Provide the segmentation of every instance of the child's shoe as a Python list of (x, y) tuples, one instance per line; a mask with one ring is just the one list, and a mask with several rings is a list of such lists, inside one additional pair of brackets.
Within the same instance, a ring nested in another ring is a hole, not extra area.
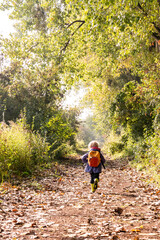
[(94, 189), (96, 190), (98, 187), (98, 181), (100, 181), (96, 178), (95, 180), (94, 178)]
[(94, 183), (91, 183), (91, 191), (92, 193), (96, 191), (95, 190)]

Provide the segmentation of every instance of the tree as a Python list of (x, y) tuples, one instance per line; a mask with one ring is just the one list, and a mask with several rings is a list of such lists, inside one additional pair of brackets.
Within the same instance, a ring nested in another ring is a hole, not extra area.
[[(82, 1), (80, 2), (75, 0), (67, 2), (73, 5), (68, 5), (72, 10), (72, 17), (76, 16), (75, 11), (85, 22), (85, 27), (80, 38), (84, 38), (89, 49), (87, 49), (86, 54), (79, 62), (80, 63), (84, 60), (83, 69), (84, 70), (83, 79), (88, 87), (90, 92), (89, 98), (93, 101), (95, 107), (98, 111), (100, 107), (99, 102), (103, 105), (102, 109), (105, 114), (110, 102), (116, 97), (116, 92), (121, 90), (125, 83), (125, 76), (122, 74), (124, 70), (129, 73), (130, 71), (130, 77), (129, 81), (135, 80), (139, 83), (144, 99), (146, 95), (150, 102), (155, 102), (159, 105), (159, 66), (159, 52), (154, 51), (150, 51), (150, 46), (154, 40), (159, 41), (159, 28), (158, 24), (160, 6), (159, 1), (103, 1), (99, 2), (91, 1), (88, 5), (88, 1)], [(100, 89), (98, 95), (96, 89)], [(92, 93), (96, 91), (96, 96)], [(108, 95), (112, 97), (108, 100)], [(148, 91), (149, 87), (152, 89)], [(148, 102), (146, 98), (144, 101)]]
[[(10, 58), (10, 67), (2, 72), (3, 76), (8, 77), (12, 87), (18, 85), (18, 89), (23, 87), (19, 83), (25, 80), (26, 88), (29, 86), (38, 86), (40, 91), (32, 90), (34, 96), (38, 95), (36, 99), (44, 111), (43, 115), (46, 123), (51, 119), (49, 115), (53, 110), (56, 116), (59, 109), (59, 101), (63, 93), (62, 89), (68, 88), (73, 84), (82, 84), (88, 89), (87, 98), (90, 103), (92, 103), (101, 129), (107, 134), (112, 125), (115, 125), (116, 117), (111, 114), (110, 110), (111, 106), (119, 106), (119, 100), (124, 104), (126, 112), (123, 117), (123, 109), (115, 110), (114, 113), (119, 114), (122, 120), (120, 123), (123, 127), (126, 119), (130, 113), (135, 120), (135, 113), (139, 115), (136, 120), (143, 136), (145, 125), (149, 125), (149, 129), (156, 128), (159, 123), (157, 120), (159, 115), (159, 91), (160, 87), (159, 78), (159, 53), (158, 46), (160, 38), (159, 15), (160, 2), (157, 0), (138, 0), (140, 1), (126, 0), (90, 1), (66, 0), (49, 2), (45, 0), (43, 2), (30, 0), (19, 2), (19, 0), (11, 1), (4, 0), (0, 8), (9, 8), (13, 9), (11, 17), (19, 20), (17, 37), (3, 42), (2, 49), (6, 57)], [(135, 99), (139, 101), (140, 110), (137, 109), (136, 102), (131, 96), (132, 91), (128, 91), (128, 87), (132, 85), (132, 81), (136, 81), (135, 94)], [(46, 95), (52, 97), (52, 91), (55, 97), (50, 110), (50, 102), (46, 103)], [(145, 113), (149, 114), (153, 111), (151, 118), (147, 115), (148, 122), (144, 123)], [(127, 120), (127, 124), (131, 127), (135, 128), (135, 122)], [(128, 102), (133, 100), (133, 111), (130, 111), (130, 106)], [(124, 91), (128, 92), (126, 96)], [(144, 107), (145, 111), (141, 111)]]
[(115, 102), (112, 103), (111, 107), (112, 121), (115, 123), (112, 125), (117, 125), (117, 127), (122, 126), (126, 128), (127, 128), (128, 133), (136, 140), (140, 138), (138, 137), (144, 137), (145, 132), (152, 133), (153, 131), (154, 107), (156, 107), (154, 105), (150, 105), (143, 95), (137, 94), (137, 88), (136, 83), (132, 81), (133, 82), (126, 83), (124, 87), (116, 97)]
[[(6, 123), (10, 120), (14, 120), (20, 116), (21, 111), (25, 111), (27, 123), (29, 123), (33, 130), (39, 131), (43, 136), (47, 136), (48, 140), (51, 144), (56, 141), (56, 147), (65, 142), (69, 142), (74, 145), (74, 137), (76, 130), (76, 117), (77, 113), (73, 114), (69, 110), (66, 114), (62, 109), (61, 102), (66, 89), (62, 75), (61, 55), (67, 47), (66, 36), (72, 37), (74, 33), (70, 34), (71, 30), (70, 29), (75, 22), (65, 27), (64, 17), (63, 2), (56, 1), (52, 3), (47, 1), (42, 2), (29, 0), (20, 2), (17, 0), (15, 1), (4, 1), (1, 5), (1, 10), (10, 9), (11, 11), (10, 17), (17, 20), (16, 29), (16, 33), (11, 35), (9, 39), (1, 39), (1, 51), (5, 59), (5, 63), (0, 76), (2, 90), (3, 94), (1, 100), (0, 98), (2, 108), (0, 110), (1, 121), (5, 119)], [(79, 24), (78, 30), (81, 26)]]

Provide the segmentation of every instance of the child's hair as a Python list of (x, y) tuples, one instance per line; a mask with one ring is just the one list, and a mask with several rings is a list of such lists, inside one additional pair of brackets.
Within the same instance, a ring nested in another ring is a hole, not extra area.
[(97, 149), (99, 147), (99, 143), (95, 141), (91, 141), (88, 146), (89, 149), (92, 148), (96, 147)]

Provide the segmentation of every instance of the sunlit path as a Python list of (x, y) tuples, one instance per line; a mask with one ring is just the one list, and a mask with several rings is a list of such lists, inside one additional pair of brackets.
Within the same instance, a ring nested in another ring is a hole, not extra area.
[(19, 188), (12, 188), (8, 187), (5, 192), (1, 192), (1, 199), (3, 200), (1, 204), (1, 239), (55, 239), (60, 240), (65, 239), (70, 240), (77, 239), (81, 240), (88, 239), (142, 239), (148, 240), (155, 239), (160, 239), (160, 231), (159, 226), (160, 222), (159, 209), (160, 205), (159, 198), (160, 191), (151, 185), (147, 185), (145, 175), (139, 174), (124, 163), (110, 168), (109, 161), (107, 169), (101, 175), (101, 179), (99, 187), (95, 193), (90, 193), (90, 186), (88, 176), (83, 171), (82, 165), (78, 163), (75, 165), (69, 161), (61, 165), (62, 177), (57, 180), (51, 176), (43, 178), (33, 185), (27, 188), (27, 184)]

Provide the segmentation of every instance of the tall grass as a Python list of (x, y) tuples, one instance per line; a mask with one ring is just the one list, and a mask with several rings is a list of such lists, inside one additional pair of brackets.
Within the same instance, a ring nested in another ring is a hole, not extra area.
[(30, 174), (34, 168), (36, 164), (40, 163), (48, 158), (49, 146), (46, 142), (44, 138), (43, 138), (38, 134), (31, 132), (27, 127), (24, 121), (20, 121), (16, 123), (10, 121), (9, 126), (3, 122), (0, 123), (0, 177), (2, 181), (4, 177), (9, 177), (12, 173), (21, 174), (25, 172)]
[(160, 185), (160, 129), (157, 129), (154, 134), (150, 135), (146, 133), (143, 138), (139, 138), (138, 141), (134, 141), (129, 135), (117, 135), (113, 133), (111, 133), (106, 142), (104, 146), (104, 150), (107, 154), (109, 156), (113, 158), (119, 158), (128, 157), (133, 160), (130, 164), (139, 170), (147, 173), (151, 176), (153, 176), (149, 179), (151, 179), (159, 185)]
[(137, 143), (138, 144), (134, 144), (133, 148), (135, 151), (135, 159), (133, 163), (134, 166), (137, 167), (138, 170), (142, 170), (152, 175), (153, 180), (157, 182), (160, 186), (160, 131), (157, 131), (155, 134), (147, 137), (147, 135), (142, 141)]
[(118, 158), (124, 155), (124, 145), (125, 145), (123, 141), (122, 143), (122, 134), (117, 134), (113, 131), (111, 131), (109, 136), (107, 138), (103, 146), (103, 150), (107, 155), (109, 157)]

